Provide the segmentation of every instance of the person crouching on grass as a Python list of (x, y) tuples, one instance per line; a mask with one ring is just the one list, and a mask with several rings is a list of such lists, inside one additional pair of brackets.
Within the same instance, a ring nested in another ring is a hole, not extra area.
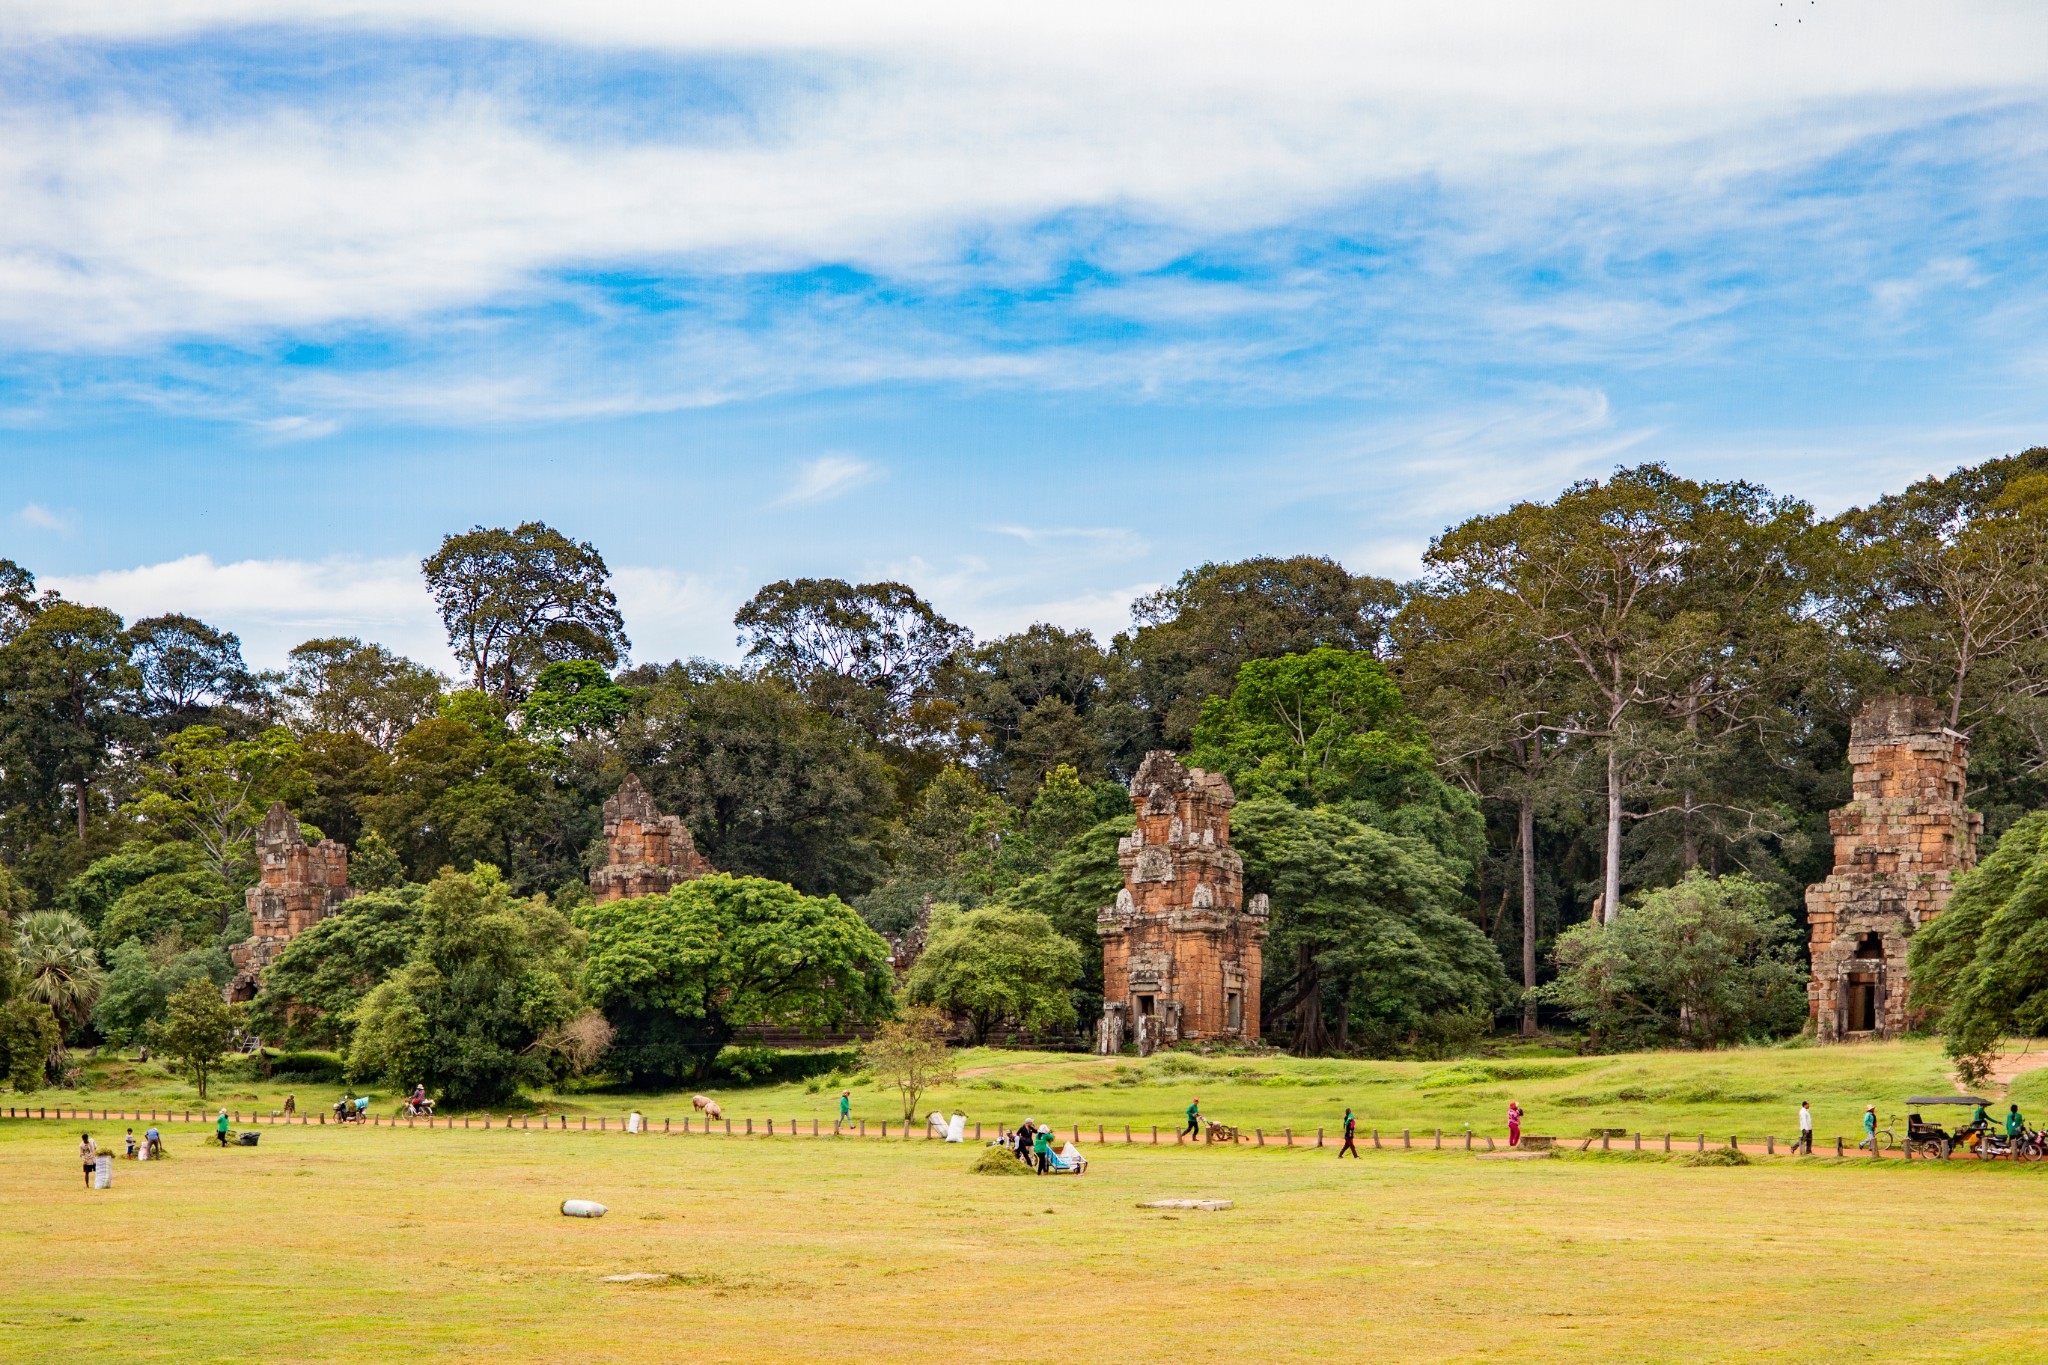
[(89, 1189), (93, 1188), (98, 1154), (96, 1146), (89, 1133), (82, 1133), (79, 1145), (79, 1155), (83, 1166), (85, 1187)]

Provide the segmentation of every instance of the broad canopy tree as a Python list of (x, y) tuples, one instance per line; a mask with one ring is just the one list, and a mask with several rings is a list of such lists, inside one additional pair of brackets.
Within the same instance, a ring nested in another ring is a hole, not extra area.
[(1959, 881), (1945, 911), (1915, 933), (1910, 951), (1913, 1004), (1937, 1019), (1947, 1052), (1969, 1084), (1983, 1084), (2006, 1036), (2033, 1037), (2048, 1031), (2048, 811), (2024, 817), (2003, 835), (1992, 853)]
[(528, 522), (511, 529), (478, 527), (448, 538), (421, 566), (456, 655), (470, 670), (472, 687), (511, 706), (524, 698), (534, 677), (550, 662), (582, 658), (612, 667), (630, 648), (604, 559), (592, 544), (573, 540), (540, 522)]
[(666, 894), (582, 907), (575, 918), (590, 940), (582, 977), (583, 990), (616, 1029), (609, 1064), (637, 1083), (702, 1080), (737, 1029), (755, 1023), (835, 1030), (875, 1022), (892, 1013), (888, 945), (836, 896), (808, 897), (785, 884), (760, 878), (717, 875), (684, 882)]
[(982, 1044), (1001, 1023), (1012, 1020), (1035, 1034), (1071, 1027), (1078, 1016), (1071, 990), (1081, 972), (1081, 947), (1059, 933), (1048, 917), (1030, 910), (993, 905), (969, 911), (953, 905), (934, 908), (926, 946), (905, 980), (904, 993), (910, 1003), (932, 1007), (966, 1020), (971, 1044)]

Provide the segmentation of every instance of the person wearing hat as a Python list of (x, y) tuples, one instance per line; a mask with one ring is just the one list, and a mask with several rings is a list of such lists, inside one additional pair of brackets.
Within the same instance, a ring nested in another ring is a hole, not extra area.
[(1877, 1117), (1874, 1105), (1867, 1105), (1863, 1121), (1866, 1134), (1866, 1138), (1858, 1144), (1859, 1148), (1867, 1147), (1876, 1152), (1876, 1137)]
[(221, 1108), (216, 1123), (216, 1131), (219, 1144), (224, 1148), (228, 1146), (229, 1115), (227, 1109)]

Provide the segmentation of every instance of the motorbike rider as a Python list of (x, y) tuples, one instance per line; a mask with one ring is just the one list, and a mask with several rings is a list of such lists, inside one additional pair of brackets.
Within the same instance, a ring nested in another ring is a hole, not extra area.
[(409, 1098), (408, 1104), (415, 1113), (423, 1112), (427, 1103), (426, 1091), (423, 1083), (418, 1083)]

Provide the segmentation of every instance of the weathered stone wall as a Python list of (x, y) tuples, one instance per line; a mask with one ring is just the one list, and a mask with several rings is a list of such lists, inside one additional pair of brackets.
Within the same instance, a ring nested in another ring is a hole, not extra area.
[(679, 818), (660, 813), (640, 778), (630, 773), (614, 796), (604, 805), (604, 831), (607, 844), (607, 864), (591, 872), (590, 883), (595, 901), (602, 903), (646, 895), (663, 894), (677, 884), (710, 874), (714, 869), (696, 850), (692, 837)]
[(1848, 756), (1852, 769), (1852, 801), (1830, 815), (1836, 859), (1830, 877), (1807, 890), (1812, 970), (1808, 1010), (1822, 1041), (1854, 1036), (1895, 1037), (1909, 1027), (1907, 952), (1914, 931), (1945, 908), (1957, 876), (1975, 865), (1982, 819), (1965, 805), (1967, 738), (1946, 726), (1940, 705), (1926, 697), (1890, 697), (1871, 701), (1853, 723)]
[(338, 909), (342, 902), (358, 893), (347, 885), (348, 855), (345, 846), (329, 838), (311, 846), (304, 841), (296, 819), (281, 802), (272, 804), (255, 838), (260, 880), (245, 893), (245, 903), (253, 922), (253, 936), (230, 951), (234, 974), (225, 993), (230, 1002), (254, 998), (259, 974), (288, 941)]
[(1127, 1038), (1172, 1042), (1225, 1036), (1255, 1039), (1259, 1036), (1261, 949), (1268, 913), (1263, 894), (1244, 906), (1242, 858), (1229, 847), (1229, 822), (1235, 794), (1222, 776), (1184, 767), (1167, 751), (1147, 755), (1131, 787), (1138, 827), (1118, 848), (1126, 884), (1114, 904), (1098, 913), (1098, 931), (1103, 940), (1105, 1015), (1097, 1047), (1112, 1052)]

